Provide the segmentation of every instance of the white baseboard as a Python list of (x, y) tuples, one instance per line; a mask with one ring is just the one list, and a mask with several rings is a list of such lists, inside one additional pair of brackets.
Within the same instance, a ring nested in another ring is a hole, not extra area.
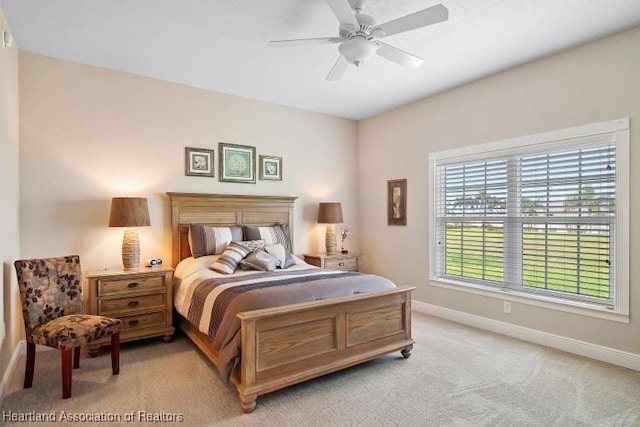
[(603, 346), (532, 329), (470, 314), (430, 304), (418, 301), (412, 299), (412, 309), (416, 311), (455, 322), (482, 329), (557, 349), (601, 361), (635, 370), (640, 372), (640, 354), (627, 352)]
[(7, 367), (1, 380), (0, 385), (0, 405), (1, 407), (6, 390), (6, 388), (15, 370), (16, 365), (19, 358), (20, 357), (26, 354), (26, 341), (23, 340), (18, 343), (13, 352)]

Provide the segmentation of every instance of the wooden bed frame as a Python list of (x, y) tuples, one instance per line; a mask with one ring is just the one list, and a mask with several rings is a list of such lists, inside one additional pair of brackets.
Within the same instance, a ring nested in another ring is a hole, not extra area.
[[(373, 359), (399, 350), (405, 358), (409, 358), (414, 342), (411, 337), (411, 296), (412, 286), (391, 290), (238, 313), (241, 323), (241, 363), (233, 373), (231, 379), (238, 391), (242, 410), (248, 413), (255, 409), (257, 396)], [(289, 224), (292, 241), (294, 228), (293, 214), (295, 197), (219, 195), (214, 194), (168, 193), (171, 201), (172, 217), (173, 266), (190, 255), (188, 240), (189, 223), (199, 223), (219, 226), (244, 225), (267, 226), (285, 222)], [(218, 356), (212, 345), (212, 339), (178, 315), (178, 325), (214, 364), (218, 365)]]

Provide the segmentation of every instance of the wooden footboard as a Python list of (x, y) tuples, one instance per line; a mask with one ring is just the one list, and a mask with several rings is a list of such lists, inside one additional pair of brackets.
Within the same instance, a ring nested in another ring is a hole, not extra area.
[[(256, 399), (260, 395), (373, 359), (385, 354), (400, 350), (405, 358), (409, 357), (414, 342), (411, 337), (411, 293), (414, 287), (403, 287), (391, 290), (246, 312), (237, 314), (241, 321), (242, 347), (241, 364), (231, 378), (238, 391), (242, 409), (246, 412), (252, 412), (256, 406)], [(180, 327), (216, 366), (218, 362), (217, 354), (213, 349), (211, 338), (200, 332), (181, 316)]]
[(381, 355), (402, 350), (404, 358), (409, 357), (413, 342), (411, 338), (411, 291), (415, 288), (398, 288), (393, 290), (359, 295), (348, 297), (253, 311), (237, 314), (242, 323), (242, 351), (240, 381), (237, 386), (242, 407), (246, 413), (255, 410), (257, 396), (373, 359)]

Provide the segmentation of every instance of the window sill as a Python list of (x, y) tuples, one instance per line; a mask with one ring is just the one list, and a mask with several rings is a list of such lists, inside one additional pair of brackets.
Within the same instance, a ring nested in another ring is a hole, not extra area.
[(616, 312), (596, 305), (579, 302), (563, 300), (539, 295), (534, 295), (511, 290), (493, 289), (478, 285), (464, 283), (452, 280), (432, 277), (429, 281), (429, 285), (498, 299), (559, 311), (623, 323), (629, 324), (629, 315)]

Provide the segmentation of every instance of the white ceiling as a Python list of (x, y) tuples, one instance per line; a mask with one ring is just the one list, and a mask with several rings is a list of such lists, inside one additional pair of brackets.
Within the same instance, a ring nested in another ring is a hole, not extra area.
[(351, 66), (340, 81), (328, 82), (324, 79), (338, 56), (337, 44), (273, 49), (267, 45), (270, 40), (337, 36), (338, 21), (324, 0), (0, 0), (1, 5), (21, 50), (156, 78), (187, 85), (354, 119), (362, 119), (482, 77), (636, 25), (640, 24), (640, 0), (368, 0), (363, 11), (382, 23), (442, 2), (450, 10), (447, 22), (384, 38), (385, 42), (426, 59), (418, 70), (408, 70), (377, 56), (359, 68)]

